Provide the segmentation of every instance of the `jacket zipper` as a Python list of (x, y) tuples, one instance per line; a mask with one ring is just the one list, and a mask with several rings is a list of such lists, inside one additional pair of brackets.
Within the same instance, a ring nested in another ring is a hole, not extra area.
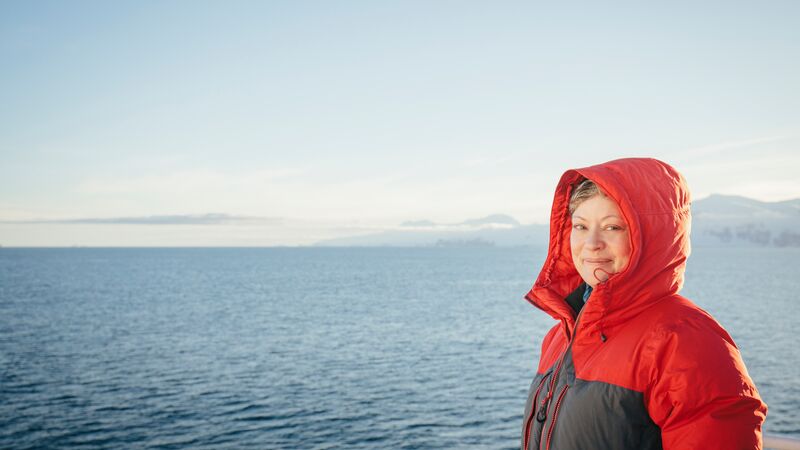
[(561, 356), (551, 379), (548, 389), (548, 393), (543, 401), (537, 418), (540, 422), (544, 422), (547, 417), (547, 406), (549, 406), (549, 402), (554, 393), (553, 389), (557, 386), (558, 379), (560, 375), (561, 368), (565, 358), (572, 345), (578, 327), (579, 321), (584, 310), (583, 307), (578, 314), (571, 334), (570, 334), (565, 324), (568, 334), (568, 344)]
[(559, 373), (566, 355), (566, 351), (562, 354), (550, 380), (547, 394), (540, 404), (537, 408), (537, 419), (541, 424), (546, 420), (547, 416), (547, 410), (551, 399), (554, 393), (554, 390), (557, 385), (557, 376)]
[[(547, 394), (539, 405), (536, 404), (540, 392), (546, 381), (546, 376), (541, 382), (534, 396), (530, 414), (525, 423), (525, 433), (523, 441), (523, 449), (527, 450), (529, 444), (530, 434), (530, 430), (534, 416), (538, 422), (542, 423), (546, 421), (547, 415), (547, 406), (549, 406), (549, 401), (552, 397), (555, 386), (553, 383), (557, 381), (556, 376), (562, 365), (566, 351), (565, 351), (551, 375)], [(541, 448), (542, 432), (537, 443), (537, 448)]]
[[(585, 309), (582, 307), (576, 318), (572, 333), (568, 335), (568, 344), (551, 378), (551, 382), (548, 388), (548, 393), (542, 401), (542, 403), (537, 414), (537, 420), (543, 424), (547, 418), (547, 411), (549, 406), (549, 402), (554, 393), (554, 389), (556, 388), (561, 368), (567, 353), (570, 350), (576, 334), (580, 318)], [(565, 385), (557, 401), (559, 403), (568, 385)], [(539, 440), (537, 448), (541, 448), (543, 433), (540, 433)], [(550, 429), (552, 431), (553, 422), (556, 420), (554, 415)], [(557, 414), (557, 409), (559, 405), (557, 404), (555, 414)], [(549, 448), (549, 442), (547, 444)]]
[(532, 407), (536, 407), (535, 406), (538, 401), (538, 397), (542, 388), (547, 380), (552, 374), (552, 372), (548, 373), (546, 373), (543, 377), (536, 391), (535, 392), (534, 398), (532, 403)]
[(546, 445), (546, 450), (550, 450), (551, 440), (552, 436), (558, 416), (559, 409), (563, 399), (570, 385), (565, 385), (560, 393), (556, 403), (553, 415), (549, 429), (547, 434)]
[(531, 411), (525, 423), (525, 427), (523, 443), (523, 449), (527, 450), (530, 438), (531, 428), (534, 416), (536, 415), (538, 399), (539, 394), (547, 379), (550, 373), (546, 373), (543, 377), (538, 386), (535, 392), (533, 400), (531, 404)]

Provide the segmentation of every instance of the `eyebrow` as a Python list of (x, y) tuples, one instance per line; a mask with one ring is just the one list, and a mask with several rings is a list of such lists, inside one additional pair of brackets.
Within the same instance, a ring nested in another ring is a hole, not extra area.
[[(616, 218), (620, 219), (622, 218), (616, 215), (609, 215), (600, 219), (600, 220), (604, 220), (610, 218)], [(575, 215), (571, 216), (574, 218), (585, 220), (587, 220), (587, 219), (581, 216)]]

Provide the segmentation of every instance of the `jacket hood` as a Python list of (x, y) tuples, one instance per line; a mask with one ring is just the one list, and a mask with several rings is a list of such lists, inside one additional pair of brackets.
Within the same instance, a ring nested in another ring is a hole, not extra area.
[(574, 312), (563, 299), (583, 282), (573, 263), (570, 246), (571, 220), (568, 210), (569, 199), (573, 189), (584, 179), (592, 179), (605, 194), (616, 202), (628, 226), (631, 243), (631, 254), (627, 267), (596, 286), (591, 298), (582, 311), (581, 325), (593, 323), (602, 333), (604, 329), (634, 316), (653, 303), (678, 292), (683, 284), (685, 264), (690, 252), (690, 195), (685, 179), (670, 165), (652, 158), (626, 158), (588, 167), (569, 170), (562, 175), (556, 189), (551, 212), (548, 254), (542, 269), (526, 299), (559, 320), (566, 321), (569, 331), (574, 327)]

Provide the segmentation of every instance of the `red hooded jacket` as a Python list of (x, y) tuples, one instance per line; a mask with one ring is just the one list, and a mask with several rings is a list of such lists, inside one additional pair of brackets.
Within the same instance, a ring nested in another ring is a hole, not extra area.
[[(656, 159), (630, 158), (565, 172), (557, 186), (552, 208), (548, 254), (538, 279), (525, 298), (560, 322), (544, 337), (537, 373), (530, 388), (522, 429), (522, 449), (670, 449), (761, 449), (761, 426), (767, 412), (730, 335), (707, 313), (677, 293), (682, 286), (686, 261), (690, 251), (690, 198), (685, 179), (672, 167)], [(626, 268), (597, 285), (578, 315), (568, 302), (568, 296), (582, 296), (584, 284), (573, 263), (570, 247), (571, 219), (567, 208), (573, 187), (588, 177), (618, 205), (630, 232), (631, 255)]]

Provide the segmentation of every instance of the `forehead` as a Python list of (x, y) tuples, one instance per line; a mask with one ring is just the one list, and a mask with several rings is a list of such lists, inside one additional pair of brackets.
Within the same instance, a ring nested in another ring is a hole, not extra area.
[(622, 219), (622, 215), (616, 202), (610, 198), (603, 195), (596, 195), (585, 200), (578, 205), (573, 214), (573, 217), (590, 218), (603, 218), (610, 215), (616, 216)]

